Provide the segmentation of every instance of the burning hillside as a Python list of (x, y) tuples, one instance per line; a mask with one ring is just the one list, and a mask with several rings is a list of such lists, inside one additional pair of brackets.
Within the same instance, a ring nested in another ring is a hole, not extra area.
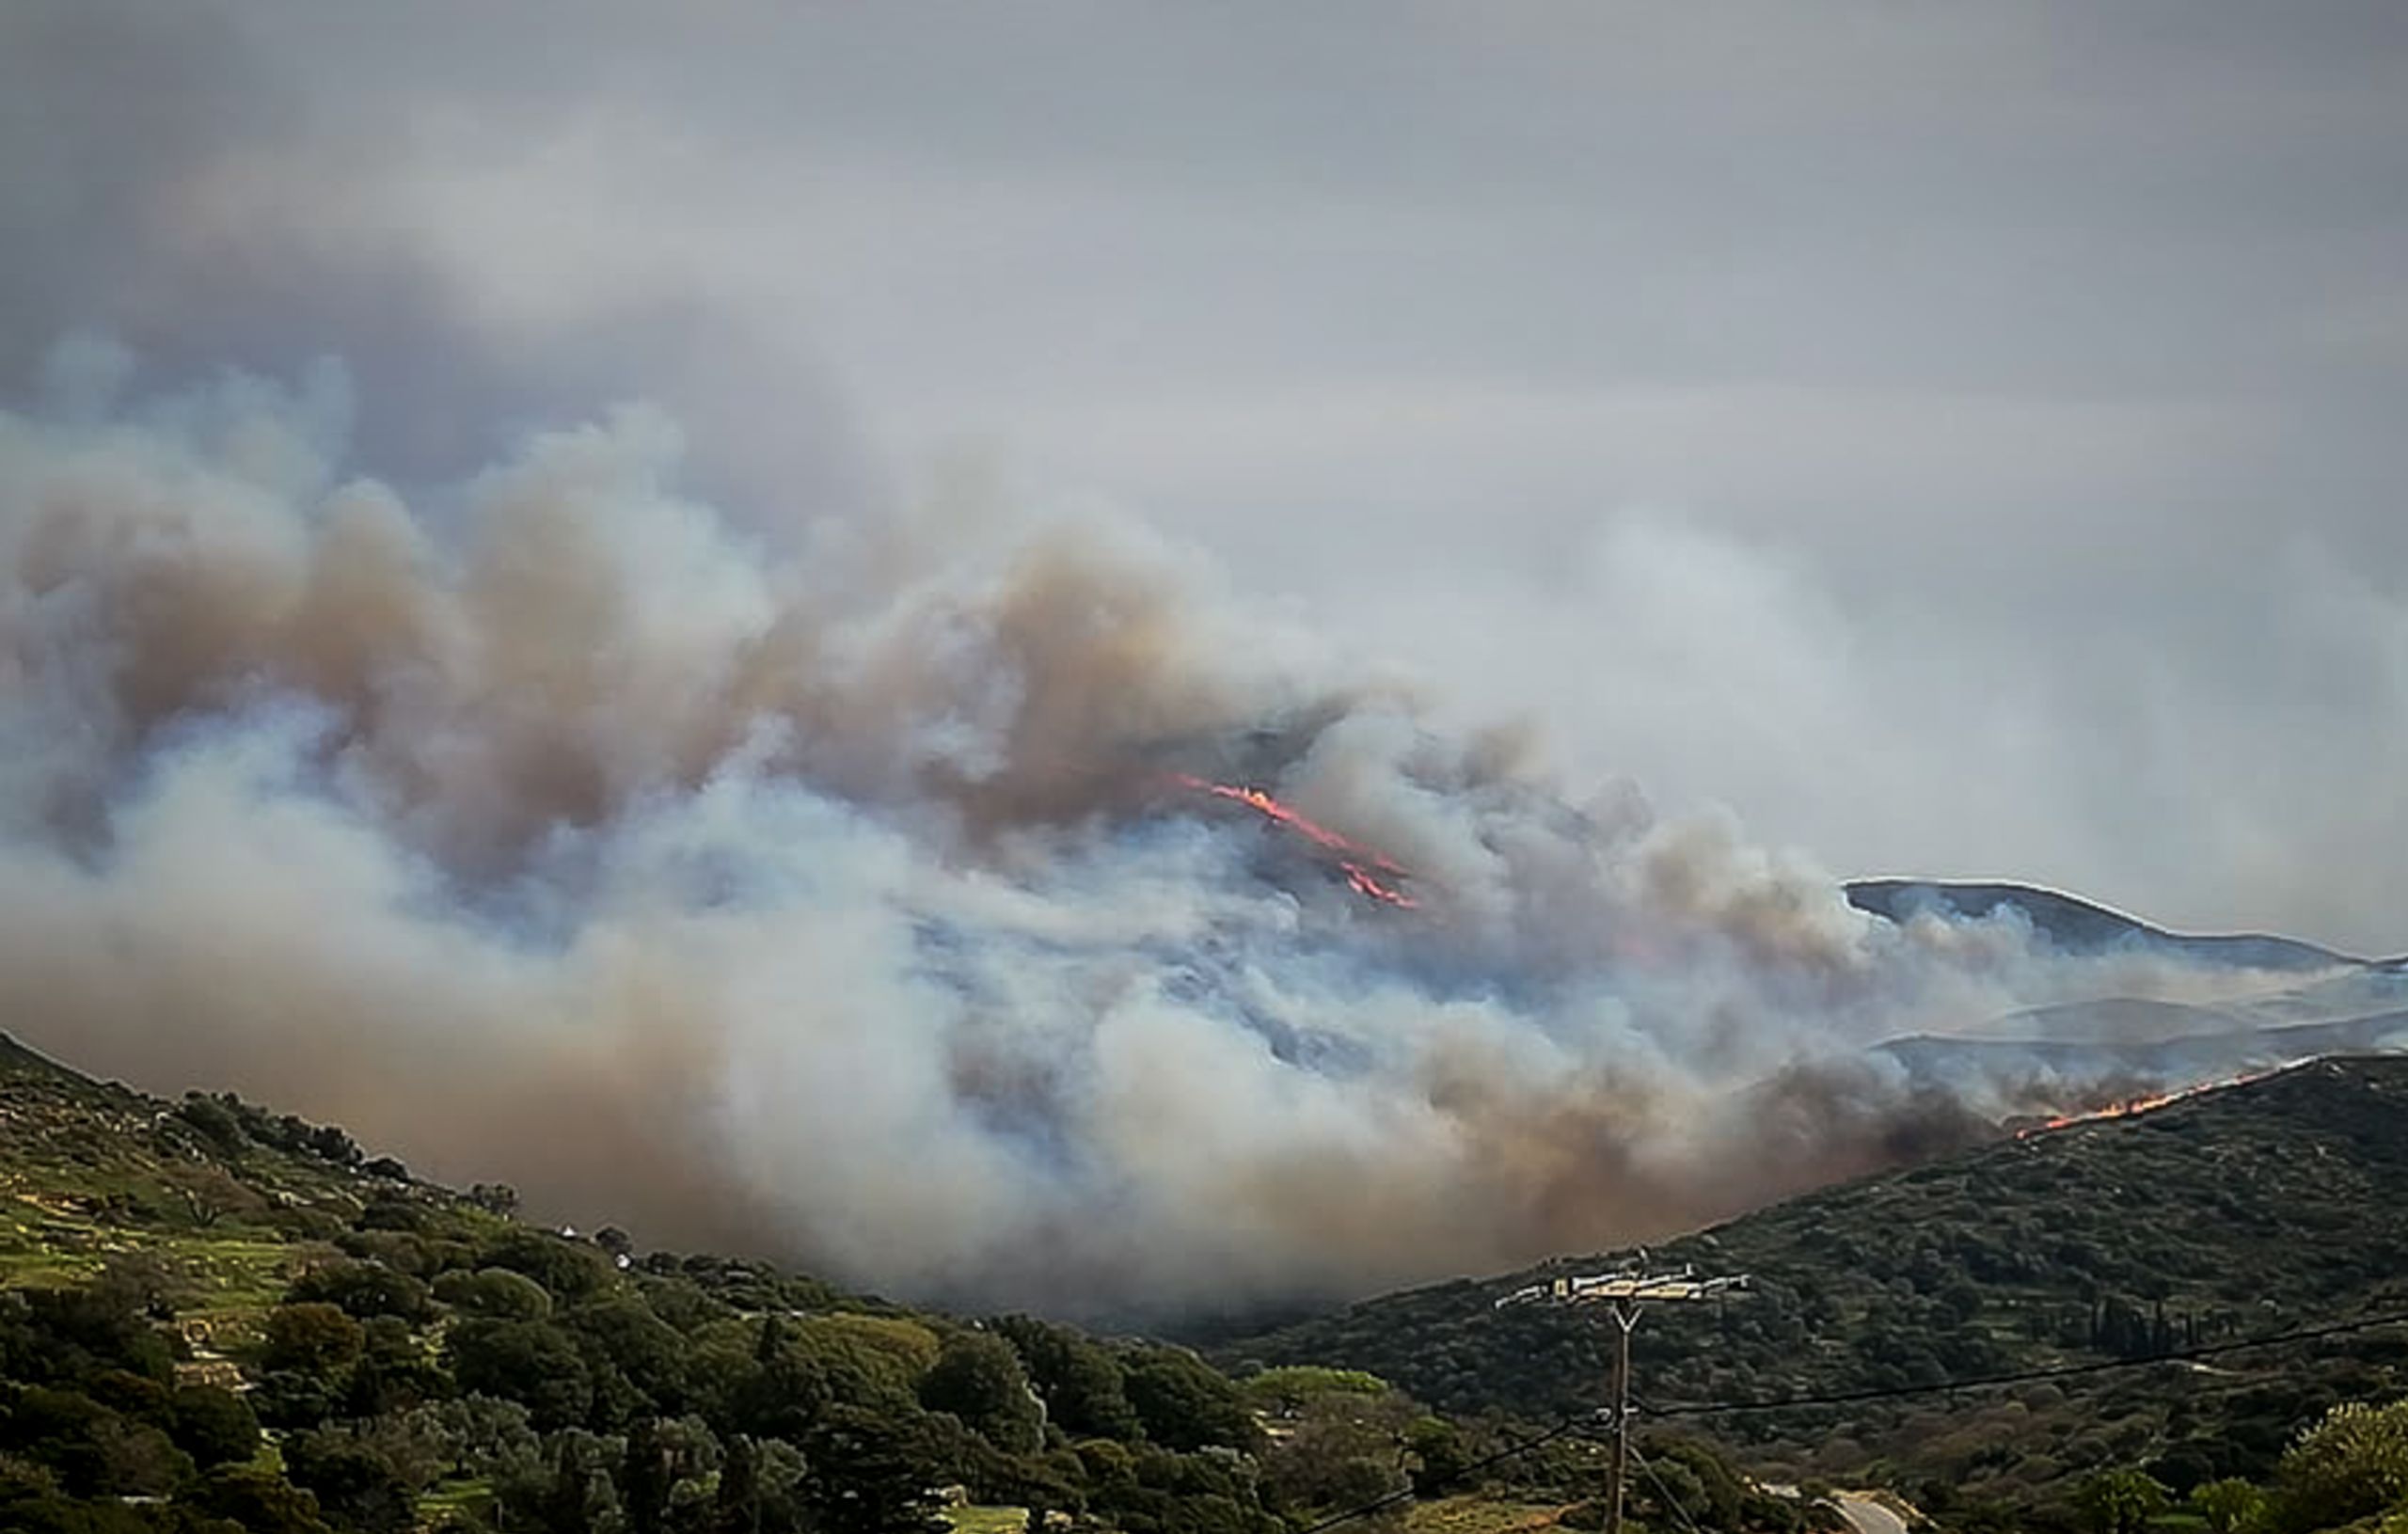
[(1420, 902), (1403, 891), (1407, 871), (1389, 858), (1317, 823), (1259, 788), (1215, 783), (1180, 773), (1171, 780), (1180, 788), (1241, 805), (1324, 855), (1349, 888), (1368, 900), (1402, 909), (1416, 909)]
[[(1975, 1069), (1933, 1085), (1861, 1051), (1874, 1039), (2083, 995), (2246, 986), (2250, 977), (2152, 955), (2049, 956), (2009, 920), (1867, 916), (1815, 868), (1751, 845), (1726, 818), (1662, 819), (1624, 787), (1573, 809), (1512, 732), (1454, 735), (1231, 598), (1210, 564), (1130, 525), (758, 528), (683, 493), (675, 433), (644, 412), (536, 438), (420, 504), (347, 465), (328, 402), (248, 381), (101, 418), (0, 419), (0, 1005), (33, 1042), (162, 1089), (230, 1086), (338, 1121), (452, 1180), (513, 1180), (538, 1210), (668, 1242), (763, 1244), (889, 1290), (1097, 1313), (1344, 1292), (1653, 1234), (1897, 1158), (2021, 1100)], [(1301, 902), (1259, 874), (1267, 831), (1353, 892), (1345, 907)], [(1128, 785), (1184, 763), (1175, 792), (1239, 816), (1128, 814)], [(1428, 898), (1444, 921), (1324, 920), (1327, 909), (1407, 909)]]
[(2216, 1080), (2111, 1098), (2089, 1108), (2036, 1118), (2027, 1116), (2008, 1120), (2007, 1127), (2019, 1140), (2087, 1124), (2137, 1117), (2178, 1103), (2272, 1078), (2309, 1062), (2296, 1061), (2278, 1067), (2245, 1072)]

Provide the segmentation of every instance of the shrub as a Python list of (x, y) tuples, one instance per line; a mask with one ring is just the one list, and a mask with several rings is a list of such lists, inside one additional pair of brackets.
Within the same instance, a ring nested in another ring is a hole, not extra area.
[(471, 1273), (454, 1270), (439, 1275), (432, 1291), (440, 1302), (477, 1316), (494, 1320), (540, 1321), (551, 1315), (552, 1298), (542, 1286), (525, 1274), (505, 1269), (490, 1268)]
[(304, 1274), (293, 1287), (289, 1298), (295, 1302), (321, 1302), (332, 1304), (356, 1320), (365, 1321), (377, 1316), (390, 1316), (412, 1321), (422, 1321), (434, 1314), (428, 1286), (406, 1273), (373, 1262), (333, 1263)]
[(270, 1312), (264, 1328), (266, 1340), (262, 1360), (268, 1369), (322, 1375), (357, 1358), (365, 1337), (360, 1324), (336, 1305), (309, 1301), (280, 1305)]
[(174, 1392), (168, 1406), (168, 1430), (173, 1440), (204, 1470), (220, 1464), (246, 1463), (256, 1455), (260, 1442), (260, 1424), (250, 1405), (241, 1397), (215, 1385), (182, 1385)]

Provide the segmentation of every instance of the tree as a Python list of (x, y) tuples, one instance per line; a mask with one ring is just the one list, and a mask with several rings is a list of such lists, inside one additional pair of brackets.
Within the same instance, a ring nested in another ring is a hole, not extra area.
[(920, 1530), (940, 1531), (947, 1526), (934, 1515), (928, 1447), (917, 1423), (841, 1403), (831, 1408), (802, 1447), (807, 1474), (800, 1492), (814, 1527), (831, 1534), (908, 1534)]
[[(176, 1300), (192, 1292), (189, 1281), (181, 1278), (166, 1258), (156, 1252), (135, 1251), (116, 1253), (106, 1258), (101, 1274), (90, 1286), (92, 1289), (128, 1307), (145, 1322), (172, 1321), (176, 1314)], [(128, 1210), (127, 1217), (136, 1217)]]
[(1305, 1399), (1287, 1435), (1263, 1454), (1264, 1494), (1273, 1504), (1297, 1512), (1322, 1512), (1369, 1502), (1406, 1490), (1408, 1483), (1403, 1452), (1404, 1433), (1416, 1415), (1410, 1401), (1391, 1391), (1367, 1396), (1343, 1388), (1329, 1388)]
[(321, 1376), (357, 1358), (366, 1336), (359, 1323), (336, 1305), (322, 1301), (281, 1304), (270, 1312), (265, 1325), (264, 1367), (272, 1370), (288, 1370)]
[(24, 1463), (0, 1460), (0, 1525), (15, 1534), (154, 1534), (158, 1526), (134, 1507), (120, 1505), (114, 1500), (70, 1499), (39, 1467)]
[(362, 1352), (351, 1372), (342, 1399), (343, 1411), (354, 1417), (370, 1416), (404, 1409), (451, 1392), (451, 1384), (406, 1323), (395, 1317), (377, 1317), (365, 1324)]
[(807, 1478), (807, 1469), (799, 1449), (781, 1440), (757, 1441), (740, 1434), (728, 1441), (725, 1463), (720, 1476), (709, 1525), (712, 1534), (798, 1534), (807, 1526), (800, 1493)]
[(2242, 1479), (2228, 1478), (2205, 1482), (2194, 1488), (2187, 1498), (2190, 1509), (2198, 1515), (2210, 1534), (2250, 1534), (2265, 1517), (2266, 1498), (2257, 1486)]
[(357, 1167), (365, 1159), (364, 1152), (348, 1134), (337, 1125), (309, 1126), (301, 1137), (301, 1146), (311, 1153), (340, 1165)]
[(341, 1523), (376, 1534), (403, 1534), (415, 1523), (415, 1498), (407, 1476), (374, 1443), (351, 1433), (325, 1430), (315, 1430), (289, 1435), (280, 1446), (289, 1479), (315, 1494), (322, 1509)]
[(642, 1300), (655, 1315), (682, 1334), (693, 1335), (713, 1322), (725, 1320), (733, 1314), (731, 1308), (710, 1296), (690, 1280), (678, 1275), (652, 1279), (642, 1287)]
[(1105, 1438), (1126, 1442), (1139, 1437), (1143, 1428), (1126, 1392), (1124, 1369), (1109, 1350), (1064, 1326), (1016, 1315), (989, 1321), (990, 1329), (1012, 1344), (1045, 1404), (1049, 1422), (1073, 1438)]
[(1465, 1471), (1472, 1459), (1455, 1424), (1438, 1416), (1424, 1415), (1406, 1426), (1404, 1437), (1405, 1446), (1415, 1461), (1411, 1475), (1418, 1494), (1432, 1495), (1450, 1487)]
[(774, 1314), (764, 1321), (751, 1360), (741, 1369), (728, 1396), (725, 1416), (737, 1431), (763, 1439), (800, 1440), (835, 1397), (823, 1360), (791, 1333)]
[(194, 1471), (192, 1463), (158, 1428), (127, 1417), (78, 1391), (36, 1386), (16, 1391), (0, 1413), (0, 1443), (53, 1472), (61, 1487), (71, 1495), (164, 1494)]
[(79, 1382), (81, 1393), (97, 1403), (130, 1419), (164, 1429), (168, 1426), (171, 1393), (167, 1385), (156, 1381), (122, 1370), (105, 1370)]
[(491, 1476), (510, 1465), (531, 1463), (540, 1455), (540, 1443), (531, 1428), (527, 1408), (516, 1402), (481, 1394), (470, 1394), (420, 1406), (408, 1415), (417, 1431), (437, 1451), (454, 1477)]
[(2073, 1498), (2075, 1509), (2093, 1534), (2139, 1534), (2151, 1517), (2164, 1510), (2170, 1497), (2166, 1488), (2153, 1478), (2134, 1468), (2115, 1468), (2093, 1474), (2076, 1488)]
[(626, 1526), (614, 1472), (625, 1456), (625, 1442), (621, 1437), (570, 1430), (556, 1435), (556, 1480), (547, 1508), (553, 1534), (615, 1534)]
[(372, 1194), (355, 1224), (359, 1232), (423, 1234), (433, 1226), (433, 1212), (429, 1207), (399, 1192), (385, 1190)]
[(538, 1282), (556, 1302), (575, 1302), (594, 1296), (610, 1281), (613, 1273), (607, 1258), (590, 1245), (538, 1231), (518, 1228), (502, 1237), (486, 1255), (486, 1265), (517, 1272)]
[(214, 1227), (228, 1213), (261, 1205), (259, 1197), (236, 1178), (215, 1165), (202, 1164), (162, 1169), (161, 1181), (182, 1204), (193, 1227), (205, 1230)]
[(667, 1513), (672, 1487), (677, 1479), (673, 1450), (663, 1439), (656, 1418), (638, 1421), (628, 1433), (618, 1479), (624, 1508), (633, 1534), (660, 1534)]
[(221, 1155), (230, 1158), (239, 1157), (250, 1146), (237, 1115), (222, 1102), (194, 1091), (176, 1109), (174, 1115), (195, 1130)]
[(0, 1310), (0, 1367), (9, 1378), (33, 1383), (74, 1380), (112, 1368), (160, 1381), (172, 1377), (173, 1359), (166, 1340), (143, 1314), (139, 1295), (124, 1285), (97, 1283), (74, 1288), (23, 1289), (12, 1295), (16, 1311)]
[(1243, 1449), (1253, 1446), (1259, 1432), (1238, 1387), (1192, 1352), (1179, 1348), (1159, 1347), (1141, 1350), (1124, 1365), (1126, 1394), (1150, 1439), (1176, 1450), (1190, 1451), (1212, 1445)]
[(627, 1415), (675, 1415), (689, 1406), (689, 1376), (686, 1339), (635, 1297), (614, 1297), (567, 1312), (559, 1319), (559, 1325), (571, 1336), (598, 1384), (609, 1380), (626, 1400)]
[(760, 1454), (751, 1436), (739, 1433), (729, 1440), (714, 1499), (714, 1534), (760, 1534), (764, 1522)]
[(476, 1321), (463, 1322), (452, 1330), (446, 1344), (453, 1375), (461, 1389), (519, 1402), (529, 1410), (535, 1428), (547, 1431), (583, 1424), (592, 1406), (593, 1385), (585, 1361), (567, 1336), (548, 1322)]
[(1086, 1499), (1082, 1463), (1073, 1450), (1058, 1448), (1043, 1455), (991, 1455), (981, 1478), (969, 1483), (975, 1498), (982, 1502), (1024, 1507), (1027, 1529), (1041, 1534), (1050, 1513), (1063, 1513), (1075, 1521), (1085, 1509)]
[(2408, 1502), (2408, 1398), (2381, 1406), (2355, 1401), (2333, 1408), (2285, 1454), (2278, 1468), (2274, 1510), (2277, 1526), (2288, 1530), (2330, 1528)]
[(939, 1336), (929, 1327), (914, 1320), (850, 1312), (839, 1312), (804, 1318), (795, 1328), (800, 1343), (821, 1358), (839, 1399), (854, 1403), (906, 1412), (917, 1404), (917, 1385), (943, 1351)]
[(222, 1466), (213, 1471), (179, 1501), (210, 1517), (229, 1520), (246, 1534), (332, 1534), (313, 1495), (271, 1473), (246, 1466)]
[(1272, 1534), (1289, 1526), (1262, 1507), (1249, 1457), (1221, 1449), (1182, 1455), (1148, 1444), (1130, 1448), (1101, 1441), (1080, 1446), (1080, 1457), (1093, 1470), (1088, 1509), (1107, 1526), (1151, 1530), (1158, 1534)]
[(340, 1404), (336, 1386), (323, 1376), (288, 1369), (265, 1373), (246, 1400), (263, 1426), (279, 1431), (294, 1431), (318, 1426), (335, 1415)]
[(920, 1402), (930, 1411), (950, 1413), (996, 1447), (1009, 1453), (1031, 1453), (1043, 1443), (1043, 1414), (1014, 1349), (1000, 1337), (978, 1332), (960, 1332), (945, 1338), (937, 1360), (920, 1384)]
[(1712, 1527), (1748, 1527), (1753, 1522), (1745, 1514), (1749, 1493), (1748, 1483), (1719, 1456), (1702, 1443), (1680, 1439), (1651, 1439), (1645, 1446), (1646, 1459), (1655, 1475), (1644, 1479), (1649, 1489), (1658, 1494), (1671, 1521)]
[(287, 1297), (292, 1301), (330, 1303), (362, 1322), (384, 1315), (411, 1321), (424, 1321), (434, 1314), (427, 1286), (411, 1275), (380, 1263), (336, 1262), (312, 1270), (294, 1283)]
[(541, 1284), (522, 1273), (499, 1267), (472, 1272), (454, 1270), (437, 1276), (433, 1287), (434, 1297), (444, 1304), (471, 1314), (495, 1320), (541, 1321), (552, 1313), (552, 1298)]
[(196, 1384), (178, 1387), (170, 1400), (168, 1427), (171, 1437), (204, 1471), (218, 1464), (246, 1463), (257, 1454), (261, 1427), (249, 1404), (241, 1397), (219, 1386)]
[(655, 1418), (641, 1421), (629, 1431), (619, 1480), (625, 1510), (634, 1534), (663, 1534), (673, 1526), (673, 1509), (698, 1513), (705, 1495), (705, 1481), (721, 1463), (719, 1441), (699, 1418)]

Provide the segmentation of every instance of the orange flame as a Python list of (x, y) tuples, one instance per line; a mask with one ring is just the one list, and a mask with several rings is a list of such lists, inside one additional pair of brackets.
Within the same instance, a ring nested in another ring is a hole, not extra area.
[(2135, 1117), (2173, 1104), (2212, 1093), (2267, 1079), (2289, 1067), (2276, 1067), (2158, 1093), (2142, 1095), (2115, 1101), (2083, 1112), (2057, 1115), (2016, 1131), (2016, 1137), (2020, 1140), (2083, 1124)]
[(1248, 786), (1222, 784), (1184, 774), (1172, 775), (1180, 785), (1244, 805), (1339, 856), (1338, 865), (1350, 888), (1368, 898), (1402, 909), (1417, 909), (1420, 903), (1397, 886), (1394, 880), (1410, 876), (1405, 869), (1388, 858), (1309, 819), (1262, 790)]

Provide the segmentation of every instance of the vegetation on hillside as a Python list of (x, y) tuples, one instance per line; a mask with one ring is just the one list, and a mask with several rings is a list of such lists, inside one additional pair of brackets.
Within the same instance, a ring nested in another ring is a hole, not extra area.
[[(166, 1102), (83, 1078), (0, 1040), (0, 1528), (15, 1530), (288, 1534), (432, 1528), (692, 1534), (1054, 1526), (1164, 1534), (1271, 1534), (1399, 1494), (1465, 1486), (1463, 1471), (1518, 1441), (1511, 1420), (1445, 1421), (1363, 1372), (1290, 1367), (1233, 1381), (1187, 1350), (1141, 1340), (1102, 1339), (1027, 1316), (968, 1322), (859, 1296), (757, 1261), (638, 1252), (615, 1230), (577, 1238), (516, 1223), (509, 1189), (483, 1186), (464, 1196), (417, 1181), (340, 1132), (219, 1096)], [(1712, 1451), (1667, 1449), (1665, 1485), (1635, 1499), (1641, 1517), (1788, 1534), (1809, 1522), (1796, 1506), (1756, 1493)], [(1569, 1438), (1499, 1463), (1483, 1478), (1576, 1525), (1592, 1521), (1603, 1465), (1595, 1444)], [(1394, 1525), (1401, 1503), (1364, 1526)]]
[(2199, 1482), (2182, 1495), (2146, 1470), (2126, 1464), (2094, 1472), (2076, 1483), (2064, 1502), (2035, 1520), (1996, 1506), (1962, 1505), (1944, 1497), (1933, 1504), (1951, 1526), (1979, 1534), (2002, 1534), (2036, 1523), (2079, 1534), (2310, 1534), (2336, 1529), (2356, 1534), (2408, 1534), (2408, 1398), (2379, 1405), (2354, 1401), (2333, 1408), (2297, 1436), (2263, 1482), (2235, 1476)]
[[(1927, 1387), (2004, 1372), (2131, 1360), (2143, 1366), (1973, 1392), (1913, 1394), (1833, 1407), (1687, 1416), (1773, 1475), (1887, 1479), (1958, 1504), (2059, 1505), (2083, 1476), (2116, 1467), (2143, 1468), (2178, 1494), (2221, 1479), (2270, 1477), (2295, 1433), (2338, 1402), (2393, 1398), (2408, 1387), (2408, 1329), (2382, 1329), (2194, 1361), (2146, 1362), (2183, 1351), (2408, 1308), (2408, 1058), (2322, 1062), (2138, 1117), (2076, 1126), (1805, 1196), (1649, 1252), (1649, 1264), (1752, 1274), (1751, 1291), (1717, 1305), (1651, 1308), (1636, 1335), (1636, 1371), (1642, 1401), (1660, 1408)], [(1536, 1416), (1590, 1409), (1604, 1399), (1609, 1327), (1596, 1313), (1537, 1305), (1492, 1311), (1495, 1298), (1540, 1278), (1611, 1266), (1630, 1254), (1602, 1254), (1481, 1282), (1457, 1282), (1386, 1297), (1218, 1350), (1231, 1368), (1308, 1361), (1370, 1370), (1451, 1414), (1510, 1409)]]
[[(969, 1322), (859, 1295), (753, 1260), (641, 1252), (614, 1229), (577, 1238), (517, 1222), (508, 1188), (436, 1189), (335, 1131), (222, 1096), (166, 1102), (83, 1078), (0, 1041), (0, 1527), (63, 1534), (388, 1534), (436, 1529), (674, 1534), (1030, 1528), (1280, 1534), (1371, 1504), (1359, 1527), (1434, 1534), (1602, 1525), (1604, 1333), (1593, 1315), (1489, 1303), (1537, 1273), (1396, 1295), (1244, 1345), (1223, 1372), (1191, 1351), (1011, 1316)], [(2408, 1061), (2327, 1063), (2140, 1118), (2079, 1127), (1798, 1200), (1651, 1254), (1651, 1263), (1754, 1273), (1748, 1296), (1691, 1312), (1657, 1306), (1639, 1332), (1640, 1397), (1652, 1410), (1628, 1496), (1634, 1534), (1795, 1534), (1835, 1526), (1830, 1485), (1883, 1481), (1906, 1489), (1944, 1529), (2102, 1534), (2408, 1534), (2408, 1336), (2384, 1328), (2198, 1359), (2166, 1355), (2408, 1307), (2408, 1222), (2389, 1196), (2408, 1168)], [(1675, 1415), (1683, 1406), (1875, 1392), (1843, 1406)], [(2074, 1366), (2098, 1370), (1958, 1393), (1926, 1387), (1998, 1372)]]

